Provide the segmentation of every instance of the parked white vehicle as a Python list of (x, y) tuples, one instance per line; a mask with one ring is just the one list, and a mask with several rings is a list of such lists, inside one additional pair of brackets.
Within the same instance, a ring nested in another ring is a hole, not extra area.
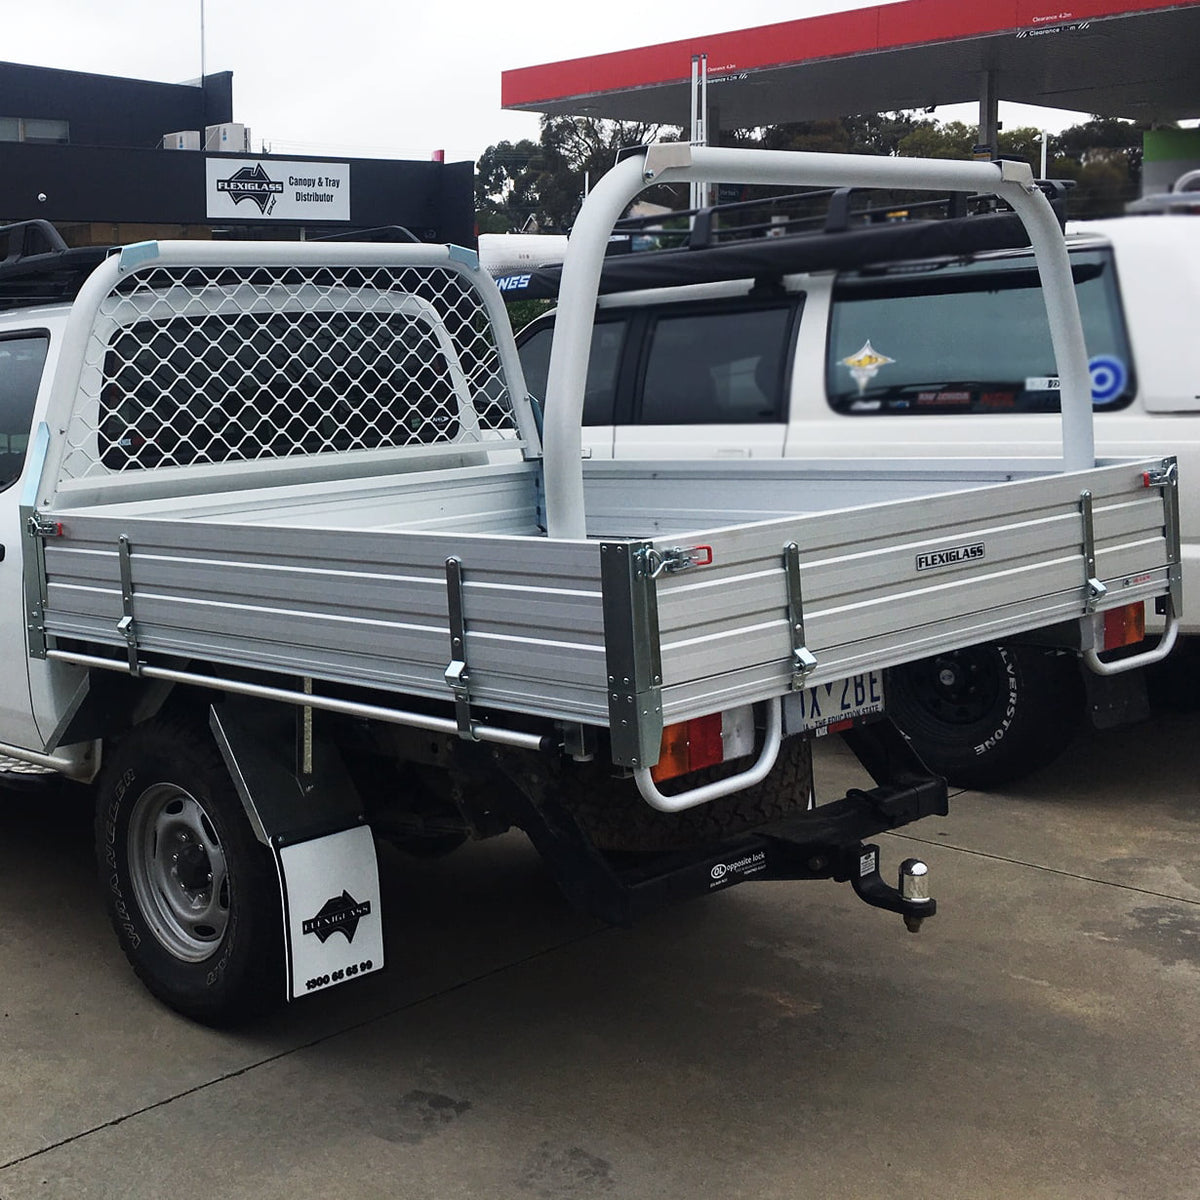
[[(624, 460), (704, 459), (835, 461), (866, 458), (955, 461), (1037, 456), (1051, 462), (1060, 454), (1059, 379), (1039, 312), (1041, 303), (1031, 251), (994, 248), (1002, 217), (988, 215), (948, 221), (856, 226), (801, 236), (767, 238), (610, 260), (596, 318), (583, 437), (587, 455)], [(1188, 485), (1179, 494), (1182, 540), (1180, 630), (1200, 634), (1200, 373), (1200, 361), (1192, 350), (1200, 301), (1200, 218), (1189, 215), (1142, 215), (1070, 225), (1068, 240), (1089, 355), (1097, 453), (1102, 457), (1172, 453)], [(945, 653), (892, 673), (892, 713), (930, 764), (961, 785), (995, 787), (1040, 766), (1068, 744), (1086, 710), (1101, 726), (1146, 713), (1144, 689), (1135, 674), (1113, 681), (1076, 668), (1077, 657), (1023, 642), (992, 643)], [(550, 314), (517, 338), (531, 392), (542, 395), (554, 318)], [(1146, 614), (1149, 629), (1162, 628), (1161, 603)]]
[[(1094, 463), (1085, 349), (1062, 239), (1046, 202), (1016, 167), (698, 150), (664, 145), (624, 161), (591, 193), (568, 252), (543, 439), (497, 288), (470, 250), (413, 244), (145, 243), (111, 253), (65, 250), (42, 223), (10, 228), (0, 274), (0, 546), (0, 622), (9, 682), (0, 698), (0, 753), (17, 765), (95, 786), (98, 872), (118, 941), (152, 993), (198, 1020), (225, 1022), (379, 970), (384, 952), (375, 835), (428, 855), (517, 827), (527, 832), (568, 897), (606, 919), (624, 923), (666, 901), (766, 879), (837, 879), (915, 928), (934, 911), (924, 864), (906, 859), (895, 888), (882, 880), (872, 835), (946, 810), (947, 792), (883, 715), (882, 672), (917, 657), (1038, 630), (1098, 655), (1111, 646), (1109, 613), (1126, 614), (1176, 590), (1175, 463), (1162, 457)], [(583, 462), (580, 423), (598, 274), (614, 216), (648, 183), (713, 170), (754, 183), (875, 179), (915, 186), (995, 187), (1011, 197), (1037, 244), (1066, 415), (1060, 460), (943, 462)], [(841, 731), (877, 784), (828, 803), (813, 793), (811, 738)]]

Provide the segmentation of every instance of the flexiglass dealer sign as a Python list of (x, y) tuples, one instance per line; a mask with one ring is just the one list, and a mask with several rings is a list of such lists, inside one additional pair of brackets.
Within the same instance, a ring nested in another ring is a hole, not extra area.
[(350, 167), (348, 163), (322, 163), (256, 159), (222, 155), (206, 158), (206, 205), (208, 218), (236, 220), (261, 219), (300, 223), (350, 220)]

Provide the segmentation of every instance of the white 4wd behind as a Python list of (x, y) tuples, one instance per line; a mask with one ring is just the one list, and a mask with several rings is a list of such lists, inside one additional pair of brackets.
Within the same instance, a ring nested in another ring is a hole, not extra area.
[[(584, 452), (598, 459), (684, 459), (911, 460), (915, 471), (940, 461), (1058, 458), (1062, 436), (1057, 376), (1033, 256), (1013, 219), (993, 212), (943, 221), (847, 218), (844, 198), (835, 196), (834, 218), (814, 232), (775, 237), (710, 236), (703, 245), (609, 258), (596, 317), (585, 409)], [(1148, 215), (1070, 225), (1068, 243), (1091, 369), (1097, 456), (1176, 454), (1184, 480), (1200, 474), (1200, 360), (1194, 352), (1195, 314), (1200, 308), (1200, 215)], [(931, 766), (962, 786), (998, 786), (1045, 763), (1068, 743), (1086, 710), (1100, 726), (1145, 714), (1145, 691), (1137, 672), (1114, 679), (1079, 669), (1079, 656), (1026, 639), (959, 648), (890, 672), (889, 708)], [(1193, 485), (1180, 490), (1182, 606), (1180, 631), (1200, 634), (1200, 490)], [(542, 396), (554, 319), (551, 313), (524, 329), (517, 340), (530, 391)], [(533, 296), (553, 288), (553, 270), (532, 276)], [(1145, 614), (1149, 628), (1162, 627), (1162, 603)]]

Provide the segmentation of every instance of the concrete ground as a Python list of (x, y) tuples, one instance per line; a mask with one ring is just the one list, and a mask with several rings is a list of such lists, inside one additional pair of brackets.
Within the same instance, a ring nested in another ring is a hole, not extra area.
[[(934, 1197), (1195, 1199), (1200, 1193), (1200, 712), (1169, 711), (1150, 724), (1084, 739), (1068, 758), (1005, 796), (957, 795), (951, 814), (882, 840), (889, 875), (903, 856), (926, 857), (941, 911), (917, 937), (834, 883), (749, 885), (657, 915), (630, 932), (603, 928), (566, 910), (529, 847), (516, 836), (466, 849), (440, 864), (404, 865), (388, 885), (390, 970), (298, 1004), (256, 1029), (229, 1035), (196, 1027), (160, 1007), (138, 985), (111, 938), (93, 879), (88, 813), (6, 796), (0, 819), (0, 1198), (343, 1198), (524, 1200)], [(821, 774), (832, 789), (858, 778), (851, 760), (832, 743), (821, 751)]]

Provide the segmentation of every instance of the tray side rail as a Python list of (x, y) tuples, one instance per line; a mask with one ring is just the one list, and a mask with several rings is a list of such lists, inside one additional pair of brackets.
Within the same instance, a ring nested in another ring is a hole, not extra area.
[(119, 652), (133, 673), (145, 656), (163, 656), (446, 701), (456, 698), (444, 674), (452, 654), (447, 562), (456, 559), (462, 584), (472, 704), (603, 725), (607, 713), (604, 627), (598, 545), (549, 542), (541, 538), (343, 530), (321, 536), (310, 529), (100, 515), (86, 510), (62, 515), (60, 535), (40, 538), (44, 566), (42, 630), (47, 651), (68, 643)]

